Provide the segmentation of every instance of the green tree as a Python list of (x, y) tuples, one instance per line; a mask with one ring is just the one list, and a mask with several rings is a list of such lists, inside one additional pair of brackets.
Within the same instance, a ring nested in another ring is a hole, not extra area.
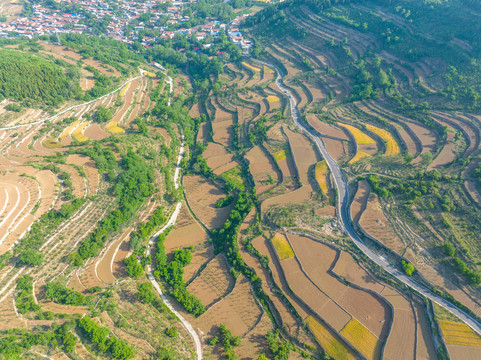
[(37, 266), (42, 264), (44, 255), (33, 249), (29, 249), (24, 251), (23, 251), (19, 259), (22, 264), (30, 266)]

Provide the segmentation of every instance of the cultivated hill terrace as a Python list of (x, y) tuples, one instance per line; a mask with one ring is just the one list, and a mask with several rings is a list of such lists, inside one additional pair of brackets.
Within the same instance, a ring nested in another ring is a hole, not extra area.
[(481, 230), (481, 119), (480, 100), (481, 10), (475, 1), (347, 1), (303, 0), (266, 3), (239, 0), (227, 2), (136, 2), (32, 1), (16, 7), (3, 2), (0, 11), (0, 120), (0, 358), (98, 359), (476, 359), (481, 357), (481, 280), (479, 234)]

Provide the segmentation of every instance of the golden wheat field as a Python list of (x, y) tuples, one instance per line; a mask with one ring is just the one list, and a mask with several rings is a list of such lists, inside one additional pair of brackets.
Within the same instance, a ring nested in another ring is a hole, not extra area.
[(72, 136), (76, 141), (81, 142), (85, 142), (89, 140), (83, 133), (85, 129), (89, 124), (88, 122), (82, 122), (81, 124), (77, 126), (77, 128), (73, 131)]
[(69, 135), (77, 126), (80, 122), (79, 120), (76, 121), (71, 124), (71, 125), (64, 129), (59, 138), (63, 138), (69, 136)]
[(120, 95), (122, 98), (125, 94), (130, 85), (130, 83), (125, 86), (123, 86), (125, 87), (121, 90)]
[(328, 168), (327, 164), (325, 160), (321, 160), (323, 161), (318, 162), (315, 167), (315, 177), (318, 184), (321, 190), (324, 194), (328, 194), (327, 176), (328, 172)]
[(356, 127), (350, 125), (339, 123), (336, 124), (346, 129), (351, 133), (355, 140), (358, 145), (373, 144), (377, 143), (376, 142), (376, 141)]
[(287, 152), (284, 150), (282, 150), (274, 154), (274, 157), (276, 161), (281, 161), (287, 158)]
[(281, 260), (294, 257), (294, 253), (288, 241), (287, 240), (284, 235), (277, 233), (271, 240), (272, 243), (280, 260)]
[(470, 327), (465, 324), (451, 321), (438, 321), (445, 340), (447, 345), (459, 345), (477, 347), (481, 347), (481, 337), (473, 331)]
[(118, 122), (116, 121), (110, 121), (106, 126), (106, 130), (111, 133), (124, 133), (125, 131), (125, 130), (118, 126)]
[(332, 358), (337, 359), (351, 359), (353, 360), (357, 358), (355, 354), (344, 344), (341, 339), (336, 336), (329, 330), (323, 325), (314, 318), (312, 316), (308, 316), (305, 320), (307, 324), (318, 341), (325, 350)]
[(349, 161), (349, 165), (350, 164), (354, 163), (364, 158), (372, 156), (366, 153), (361, 151), (358, 151), (354, 157)]
[(42, 145), (46, 148), (50, 149), (57, 148), (61, 148), (62, 146), (62, 144), (54, 139), (52, 138), (47, 138), (42, 141)]
[(379, 128), (369, 124), (365, 124), (366, 128), (377, 135), (385, 142), (386, 146), (386, 151), (385, 155), (390, 156), (398, 155), (400, 152), (400, 148), (397, 142), (394, 138), (391, 133), (384, 129)]
[(348, 341), (368, 359), (378, 359), (380, 355), (381, 343), (378, 338), (356, 319), (352, 318), (341, 331), (340, 334)]
[(266, 96), (268, 97), (266, 98), (269, 103), (269, 104), (276, 103), (280, 101), (280, 98), (274, 95), (268, 95), (270, 96)]
[(260, 69), (251, 65), (250, 64), (246, 62), (242, 62), (242, 65), (251, 70), (255, 72), (260, 72)]

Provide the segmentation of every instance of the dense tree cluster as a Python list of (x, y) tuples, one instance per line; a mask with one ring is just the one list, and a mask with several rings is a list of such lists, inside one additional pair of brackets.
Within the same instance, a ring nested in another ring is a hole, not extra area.
[(187, 289), (183, 277), (184, 271), (183, 267), (189, 264), (192, 258), (192, 254), (186, 254), (191, 251), (187, 250), (180, 250), (176, 252), (173, 260), (169, 262), (167, 260), (167, 256), (165, 252), (165, 247), (163, 243), (166, 237), (165, 233), (161, 233), (156, 241), (155, 250), (155, 263), (156, 269), (154, 273), (158, 279), (162, 278), (173, 288), (169, 291), (169, 295), (173, 296), (185, 309), (188, 312), (197, 317), (205, 312), (205, 307), (199, 299), (187, 291)]
[(228, 360), (236, 360), (237, 356), (234, 349), (235, 346), (239, 346), (241, 343), (241, 338), (238, 336), (233, 336), (231, 331), (223, 324), (220, 324), (219, 329), (220, 339), (223, 345), (224, 349), (225, 358)]
[(163, 213), (164, 209), (160, 205), (154, 212), (150, 218), (148, 222), (143, 222), (139, 224), (137, 231), (132, 231), (130, 235), (130, 239), (129, 244), (131, 249), (138, 255), (144, 254), (144, 251), (139, 252), (142, 248), (142, 247), (149, 239), (152, 235), (154, 230), (164, 223), (167, 220)]
[(37, 103), (55, 106), (72, 97), (78, 90), (78, 79), (69, 79), (64, 73), (61, 67), (52, 62), (46, 60), (39, 57), (17, 51), (2, 49), (0, 52), (0, 98), (9, 98), (24, 102), (28, 105)]
[(45, 297), (50, 300), (56, 303), (75, 306), (84, 305), (86, 301), (86, 297), (82, 294), (78, 292), (68, 288), (63, 284), (57, 281), (53, 281), (46, 284), (45, 289)]
[(135, 355), (133, 349), (125, 341), (114, 336), (107, 327), (103, 327), (89, 317), (85, 316), (78, 321), (78, 326), (86, 337), (96, 346), (99, 351), (104, 354), (110, 354), (114, 359), (125, 360), (132, 359)]
[(16, 299), (16, 307), (19, 312), (23, 314), (27, 313), (31, 311), (39, 311), (40, 307), (35, 301), (33, 297), (33, 278), (29, 275), (25, 275), (17, 279), (17, 285), (16, 289), (20, 292), (16, 296), (15, 301)]
[[(405, 199), (413, 201), (426, 194), (437, 195), (441, 187), (441, 181), (450, 181), (452, 180), (444, 176), (437, 170), (433, 170), (422, 173), (420, 172), (413, 176), (409, 176), (408, 179), (402, 180), (385, 177), (381, 177), (375, 174), (369, 175), (367, 179), (373, 190), (377, 194), (381, 197), (387, 197), (392, 194), (403, 197)], [(445, 202), (444, 198), (439, 196), (440, 201)]]

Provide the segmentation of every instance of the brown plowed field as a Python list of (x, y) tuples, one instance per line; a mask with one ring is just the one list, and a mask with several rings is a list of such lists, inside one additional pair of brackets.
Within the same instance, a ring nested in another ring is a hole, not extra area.
[[(271, 189), (276, 186), (281, 176), (278, 172), (273, 158), (265, 153), (265, 149), (258, 147), (260, 146), (256, 146), (247, 153), (245, 157), (249, 160), (249, 168), (252, 175), (253, 175), (256, 186), (256, 193), (260, 194)], [(267, 183), (269, 176), (276, 182), (272, 184)]]
[(213, 140), (227, 147), (229, 146), (231, 137), (232, 135), (232, 121), (216, 121), (212, 123), (213, 133)]
[(233, 205), (222, 208), (215, 208), (218, 201), (227, 195), (203, 177), (196, 175), (183, 176), (183, 183), (187, 200), (192, 210), (201, 221), (210, 229), (222, 227)]
[(436, 134), (431, 130), (423, 126), (410, 122), (405, 123), (420, 140), (423, 146), (423, 153), (429, 151), (433, 154), (436, 146), (437, 140)]
[(480, 349), (479, 347), (475, 347), (458, 345), (449, 345), (447, 346), (448, 352), (452, 360), (475, 360), (479, 359), (480, 353)]
[(240, 275), (237, 280), (233, 291), (223, 299), (211, 307), (202, 315), (193, 321), (194, 326), (199, 328), (208, 336), (213, 335), (215, 329), (222, 323), (236, 336), (242, 336), (247, 333), (257, 324), (263, 313), (257, 304), (254, 298), (249, 281)]
[(384, 355), (385, 359), (415, 359), (415, 334), (416, 322), (410, 302), (408, 301), (396, 291), (390, 288), (386, 288), (381, 294), (386, 300), (390, 302), (394, 309), (394, 317), (390, 335), (385, 346)]
[[(112, 241), (107, 250), (103, 256), (98, 262), (97, 269), (98, 277), (103, 283), (110, 284), (115, 282), (116, 278), (113, 271), (114, 261), (113, 257), (118, 254), (118, 249), (121, 245), (123, 241), (127, 241), (131, 231), (131, 229), (127, 229), (123, 234), (119, 236), (116, 240)], [(117, 266), (121, 266), (124, 264), (117, 264)]]
[(318, 118), (315, 114), (307, 114), (307, 120), (310, 125), (321, 134), (327, 136), (338, 138), (344, 140), (350, 140), (342, 130), (335, 127), (334, 126), (320, 120)]
[(198, 297), (206, 307), (210, 307), (216, 302), (223, 298), (234, 285), (234, 278), (229, 272), (229, 267), (225, 258), (221, 253), (213, 259), (207, 265), (188, 287), (189, 292)]
[(80, 280), (83, 285), (88, 289), (89, 289), (95, 286), (99, 286), (103, 287), (104, 284), (102, 282), (99, 278), (96, 272), (96, 259), (94, 258), (85, 268), (80, 276)]
[(426, 310), (424, 306), (418, 301), (413, 301), (414, 310), (417, 322), (417, 336), (416, 355), (416, 359), (437, 359), (437, 354), (435, 346), (433, 341), (433, 337), (431, 333), (431, 329), (429, 321), (426, 314)]
[[(127, 85), (125, 86), (129, 86), (124, 95), (123, 100), (122, 98), (123, 104), (118, 111), (113, 117), (111, 121), (117, 121), (118, 124), (123, 124), (124, 117), (131, 105), (132, 105), (134, 92), (138, 88), (139, 84), (139, 80), (133, 80)], [(122, 88), (121, 93), (123, 90)]]
[[(350, 254), (342, 252), (336, 264), (333, 269), (333, 272), (351, 282), (366, 289), (369, 289), (381, 295), (384, 299), (390, 303), (394, 310), (393, 323), (392, 328), (385, 347), (384, 356), (385, 359), (414, 359), (415, 347), (415, 329), (416, 325), (414, 315), (410, 303), (395, 290), (390, 288), (374, 279), (370, 274), (357, 264)], [(422, 328), (423, 341), (429, 346), (426, 334)], [(417, 336), (422, 336), (419, 332)], [(420, 315), (419, 319), (422, 320)]]
[(346, 311), (336, 304), (309, 279), (302, 271), (296, 259), (297, 258), (289, 258), (280, 261), (282, 269), (290, 288), (304, 303), (337, 331), (339, 331), (350, 321), (351, 317)]
[[(312, 166), (315, 166), (316, 163), (321, 160), (317, 153), (314, 149), (312, 145), (309, 141), (304, 135), (290, 131), (289, 129), (286, 129), (285, 132), (289, 140), (291, 150), (292, 150), (294, 160), (298, 171), (298, 175), (301, 183), (305, 186), (311, 183), (309, 175)], [(312, 191), (315, 191), (313, 187), (311, 186)]]
[(201, 267), (211, 261), (215, 256), (213, 247), (206, 241), (202, 244), (203, 238), (197, 238), (198, 242), (196, 242), (194, 246), (200, 246), (205, 245), (205, 247), (199, 250), (193, 252), (192, 256), (193, 255), (191, 263), (184, 267), (184, 281), (189, 282)]
[[(298, 327), (296, 319), (290, 311), (282, 301), (279, 296), (273, 293), (271, 289), (271, 285), (270, 276), (268, 270), (261, 266), (258, 259), (254, 256), (244, 251), (242, 253), (242, 257), (246, 264), (254, 269), (258, 277), (261, 278), (264, 291), (266, 292), (272, 301), (276, 309), (278, 310), (281, 317), (282, 325), (287, 329), (290, 334), (295, 334)], [(252, 244), (257, 250), (265, 241), (264, 237), (260, 236), (252, 240)]]
[(234, 349), (239, 359), (256, 359), (259, 354), (265, 354), (269, 352), (268, 345), (265, 337), (268, 332), (273, 330), (273, 326), (271, 321), (267, 313), (264, 313), (254, 329), (250, 331), (244, 336), (240, 345)]
[(346, 154), (344, 148), (343, 142), (336, 140), (327, 138), (323, 138), (322, 140), (327, 150), (333, 159), (337, 161), (338, 160)]
[(288, 203), (301, 203), (305, 201), (310, 199), (312, 192), (311, 188), (308, 186), (303, 186), (296, 190), (283, 194), (273, 197), (267, 199), (263, 201), (261, 205), (262, 209), (262, 213), (265, 213), (268, 209), (270, 207), (274, 205)]
[(26, 324), (25, 321), (19, 318), (16, 313), (14, 303), (14, 299), (12, 294), (9, 294), (0, 304), (0, 329), (3, 331), (14, 329), (19, 329), (26, 328)]
[(209, 124), (206, 122), (205, 122), (200, 125), (196, 140), (198, 142), (204, 143), (204, 144), (208, 142), (209, 128)]
[(365, 232), (385, 245), (385, 246), (399, 254), (403, 252), (405, 246), (397, 236), (389, 221), (385, 216), (383, 212), (377, 196), (376, 194), (371, 192), (368, 198), (367, 207), (360, 217), (359, 224), (364, 231)]
[(82, 293), (88, 290), (81, 282), (78, 276), (78, 272), (76, 271), (74, 271), (67, 285), (68, 288), (73, 288), (74, 290)]
[(203, 228), (196, 222), (190, 214), (186, 206), (184, 205), (179, 216), (176, 228), (171, 231), (167, 236), (165, 240), (165, 244), (166, 252), (169, 252), (179, 248), (184, 248), (201, 244), (206, 243), (209, 239)]
[[(330, 247), (306, 237), (289, 234), (288, 239), (298, 259), (307, 275), (324, 293), (369, 330), (380, 339), (386, 339), (391, 319), (391, 311), (387, 303), (368, 292), (344, 285), (329, 273), (330, 268), (336, 259), (338, 252)], [(329, 323), (331, 323), (329, 317), (322, 316)]]
[(189, 112), (189, 116), (192, 118), (200, 117), (201, 113), (201, 108), (199, 102), (196, 102), (192, 107)]
[(358, 224), (362, 214), (366, 208), (370, 192), (369, 184), (364, 180), (358, 181), (358, 188), (356, 192), (353, 200), (351, 204), (350, 210), (351, 218), (354, 224)]
[(107, 132), (103, 130), (101, 126), (98, 124), (92, 124), (84, 130), (84, 135), (88, 138), (94, 140), (101, 140), (110, 136)]
[(212, 169), (215, 174), (219, 175), (226, 171), (235, 167), (238, 165), (237, 162), (233, 161), (233, 155), (227, 152), (227, 150), (222, 146), (218, 144), (210, 142), (207, 147), (202, 156), (206, 159), (208, 166)]

